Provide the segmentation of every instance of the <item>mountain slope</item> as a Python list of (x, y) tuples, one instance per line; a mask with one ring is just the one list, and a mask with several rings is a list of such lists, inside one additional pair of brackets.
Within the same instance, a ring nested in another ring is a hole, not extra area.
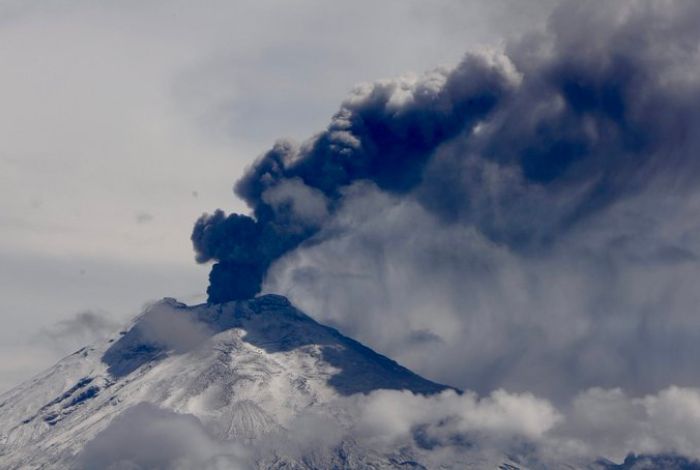
[(483, 399), (429, 381), (295, 309), (283, 296), (267, 295), (250, 300), (213, 305), (187, 306), (169, 298), (154, 304), (132, 322), (130, 327), (99, 343), (80, 349), (37, 377), (0, 396), (0, 469), (161, 469), (165, 470), (208, 469), (443, 469), (482, 468), (507, 470), (561, 468), (600, 470), (618, 468), (700, 468), (698, 463), (673, 455), (630, 456), (621, 464), (584, 457), (562, 463), (556, 452), (539, 453), (536, 442), (557, 418), (555, 409), (531, 396), (497, 392)]
[[(438, 393), (448, 388), (424, 379), (333, 329), (319, 324), (294, 308), (284, 297), (270, 295), (235, 303), (188, 307), (169, 298), (155, 304), (133, 322), (129, 329), (102, 343), (84, 348), (65, 358), (48, 371), (0, 396), (0, 459), (3, 468), (73, 468), (84, 464), (78, 457), (88, 443), (110, 426), (116, 418), (144, 402), (181, 415), (193, 415), (215, 441), (253, 442), (263, 436), (284, 432), (299, 414), (310, 410), (329, 416), (337, 414), (328, 404), (339, 398), (380, 389), (404, 389), (423, 394)], [(372, 465), (420, 468), (399, 450), (394, 457), (354, 451), (352, 442), (343, 442), (329, 454), (310, 454), (297, 460), (272, 450), (247, 459), (262, 467), (321, 468), (327, 465), (345, 467)]]

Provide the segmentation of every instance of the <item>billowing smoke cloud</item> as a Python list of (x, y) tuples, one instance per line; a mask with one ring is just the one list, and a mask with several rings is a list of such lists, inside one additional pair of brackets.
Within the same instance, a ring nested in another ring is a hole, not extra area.
[(695, 372), (700, 326), (697, 321), (700, 233), (696, 223), (700, 200), (697, 150), (700, 146), (700, 29), (700, 4), (692, 1), (633, 0), (602, 4), (594, 1), (565, 2), (550, 18), (547, 29), (506, 44), (503, 52), (471, 53), (455, 69), (440, 69), (417, 79), (402, 79), (361, 86), (343, 105), (327, 130), (299, 146), (283, 141), (262, 157), (237, 184), (236, 191), (252, 208), (251, 216), (216, 214), (199, 219), (192, 237), (200, 262), (215, 260), (209, 293), (212, 303), (255, 294), (262, 280), (266, 290), (286, 294), (304, 310), (433, 379), (485, 393), (500, 387), (565, 400), (590, 387), (621, 388), (638, 395), (655, 393), (669, 385), (699, 386), (700, 380)]
[(195, 225), (192, 238), (199, 262), (217, 261), (210, 273), (209, 302), (220, 302), (251, 297), (260, 290), (263, 277), (271, 263), (317, 233), (341, 202), (343, 188), (359, 180), (369, 180), (391, 193), (407, 193), (420, 182), (431, 154), (439, 145), (461, 133), (467, 132), (497, 106), (516, 86), (518, 77), (507, 57), (495, 54), (469, 54), (456, 69), (439, 69), (419, 79), (407, 78), (397, 81), (385, 81), (359, 87), (344, 103), (326, 130), (300, 146), (282, 141), (258, 160), (236, 186), (236, 192), (253, 210), (252, 216), (233, 214), (227, 216), (221, 211), (201, 217)]
[[(254, 211), (251, 216), (218, 212), (198, 219), (192, 238), (199, 262), (217, 260), (211, 272), (210, 301), (217, 302), (253, 296), (271, 263), (317, 233), (342, 203), (344, 188), (357, 181), (372, 181), (385, 192), (403, 194), (413, 191), (420, 202), (445, 220), (474, 223), (492, 239), (509, 243), (547, 242), (577, 221), (623, 195), (648, 187), (650, 175), (676, 185), (691, 183), (697, 166), (691, 154), (697, 143), (698, 99), (695, 75), (697, 30), (689, 18), (697, 19), (699, 7), (693, 2), (619, 2), (606, 8), (594, 2), (576, 2), (559, 9), (551, 19), (549, 31), (509, 45), (506, 53), (470, 54), (454, 69), (438, 69), (420, 78), (388, 80), (358, 87), (331, 121), (329, 128), (300, 146), (282, 141), (256, 162), (236, 185), (236, 192)], [(488, 177), (499, 179), (504, 188), (492, 188)], [(447, 143), (451, 149), (435, 153)]]

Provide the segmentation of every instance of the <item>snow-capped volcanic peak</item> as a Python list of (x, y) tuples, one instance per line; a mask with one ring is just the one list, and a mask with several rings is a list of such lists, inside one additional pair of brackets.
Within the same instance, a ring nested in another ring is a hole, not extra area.
[(320, 324), (293, 307), (283, 296), (266, 295), (251, 300), (225, 304), (188, 307), (171, 299), (165, 299), (151, 306), (125, 330), (100, 344), (82, 348), (32, 380), (0, 396), (0, 458), (4, 468), (74, 467), (77, 458), (87, 443), (108, 427), (116, 417), (144, 402), (178, 413), (194, 415), (214, 438), (220, 441), (246, 441), (283, 428), (300, 412), (314, 407), (320, 409), (332, 399), (382, 389), (403, 389), (422, 394), (442, 392), (446, 387), (426, 380), (333, 329)]

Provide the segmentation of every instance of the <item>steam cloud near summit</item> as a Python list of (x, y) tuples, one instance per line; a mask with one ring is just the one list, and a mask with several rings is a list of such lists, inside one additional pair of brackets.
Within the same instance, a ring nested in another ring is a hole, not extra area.
[[(507, 43), (502, 51), (469, 52), (457, 67), (437, 69), (422, 76), (380, 81), (358, 87), (344, 102), (326, 130), (300, 145), (283, 140), (261, 157), (236, 184), (235, 191), (252, 209), (251, 215), (227, 214), (219, 210), (197, 220), (192, 236), (198, 262), (215, 261), (210, 274), (209, 302), (220, 302), (252, 296), (262, 288), (287, 294), (303, 309), (434, 379), (486, 392), (500, 386), (558, 397), (593, 386), (622, 386), (638, 393), (653, 393), (668, 385), (699, 385), (693, 370), (697, 353), (698, 324), (693, 315), (700, 300), (691, 280), (699, 277), (700, 232), (695, 228), (700, 200), (697, 150), (700, 146), (700, 4), (693, 1), (632, 0), (620, 2), (566, 1), (552, 14), (546, 29)], [(569, 377), (555, 384), (546, 377)], [(433, 357), (445, 357), (444, 364), (435, 365)]]

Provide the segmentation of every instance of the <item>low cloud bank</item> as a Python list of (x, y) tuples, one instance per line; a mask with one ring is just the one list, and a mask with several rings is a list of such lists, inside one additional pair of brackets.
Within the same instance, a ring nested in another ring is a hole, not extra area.
[(79, 459), (81, 468), (180, 469), (256, 468), (260, 465), (298, 461), (322, 464), (338, 459), (338, 451), (346, 458), (360, 462), (412, 459), (430, 468), (459, 466), (510, 460), (525, 466), (591, 465), (602, 458), (620, 462), (630, 453), (642, 455), (678, 455), (690, 462), (700, 457), (700, 390), (670, 387), (655, 394), (637, 398), (629, 397), (618, 389), (591, 389), (579, 394), (565, 410), (558, 410), (548, 401), (529, 394), (510, 393), (500, 390), (481, 398), (470, 392), (460, 395), (450, 390), (430, 397), (400, 391), (380, 390), (369, 394), (341, 398), (328, 404), (327, 408), (304, 412), (287, 422), (284, 429), (245, 443), (216, 441), (195, 416), (176, 413), (144, 403), (126, 411), (86, 446)]
[(198, 419), (194, 416), (175, 413), (147, 403), (142, 403), (131, 408), (118, 417), (103, 431), (86, 445), (78, 460), (78, 467), (87, 470), (157, 469), (182, 470), (195, 468), (210, 469), (225, 468), (233, 470), (246, 468), (234, 443), (224, 446), (212, 440)]

